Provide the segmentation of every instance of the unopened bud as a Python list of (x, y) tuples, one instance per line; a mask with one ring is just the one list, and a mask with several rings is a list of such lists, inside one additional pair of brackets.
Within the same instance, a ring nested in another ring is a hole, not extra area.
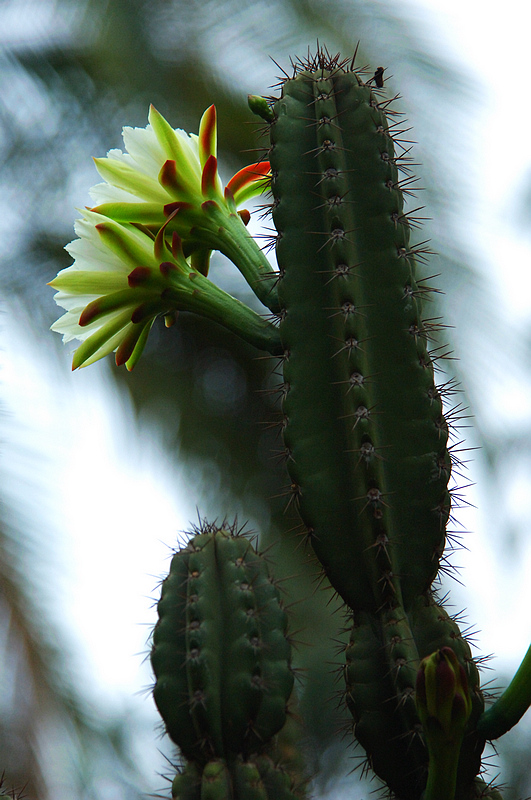
[(465, 671), (451, 647), (443, 647), (421, 661), (416, 683), (416, 704), (420, 720), (425, 728), (432, 727), (435, 721), (449, 738), (457, 735), (462, 735), (472, 709), (472, 705)]
[(265, 98), (258, 95), (248, 95), (248, 104), (251, 111), (269, 123), (273, 121), (275, 117), (273, 112)]

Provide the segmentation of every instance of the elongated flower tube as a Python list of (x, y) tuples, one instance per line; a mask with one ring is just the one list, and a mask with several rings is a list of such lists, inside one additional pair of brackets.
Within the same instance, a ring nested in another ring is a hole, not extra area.
[(472, 703), (465, 670), (450, 647), (445, 646), (422, 660), (418, 671), (416, 685), (416, 703), (418, 714), (422, 724), (429, 755), (428, 778), (425, 794), (425, 800), (452, 800), (455, 792), (461, 746), (466, 726), (472, 710)]
[(198, 136), (173, 129), (163, 116), (151, 105), (148, 125), (145, 129), (125, 127), (122, 132), (126, 151), (110, 150), (106, 158), (95, 158), (96, 167), (106, 183), (97, 184), (90, 192), (97, 205), (91, 210), (123, 223), (142, 224), (155, 232), (172, 216), (167, 234), (176, 231), (182, 239), (184, 252), (192, 257), (192, 265), (206, 276), (212, 249), (220, 250), (238, 267), (259, 299), (272, 311), (278, 310), (275, 287), (275, 279), (268, 261), (256, 243), (245, 229), (251, 214), (245, 209), (237, 208), (266, 189), (270, 166), (267, 160), (247, 166), (235, 174), (224, 189), (218, 173), (216, 111), (213, 105), (202, 116)]
[(174, 231), (169, 247), (166, 235), (167, 220), (155, 238), (130, 224), (121, 224), (95, 212), (87, 211), (84, 218), (76, 222), (76, 231), (80, 237), (66, 248), (75, 260), (72, 266), (60, 272), (50, 285), (58, 291), (54, 300), (67, 311), (51, 328), (63, 334), (63, 342), (77, 339), (82, 342), (73, 355), (72, 369), (86, 366), (115, 351), (117, 365), (125, 364), (130, 371), (137, 362), (144, 348), (150, 329), (157, 316), (164, 315), (168, 321), (180, 310), (194, 312), (220, 323), (260, 349), (278, 352), (280, 347), (276, 328), (243, 304), (220, 289), (201, 273), (193, 269), (184, 257), (180, 237)]

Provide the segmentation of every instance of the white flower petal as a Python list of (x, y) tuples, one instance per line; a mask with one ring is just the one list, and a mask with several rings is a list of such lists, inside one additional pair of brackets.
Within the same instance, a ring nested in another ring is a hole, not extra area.
[(136, 168), (158, 181), (158, 174), (167, 157), (161, 147), (150, 125), (145, 128), (140, 128), (124, 127), (122, 133), (125, 146), (133, 161)]
[(78, 318), (85, 307), (91, 302), (99, 297), (101, 295), (79, 295), (69, 294), (63, 291), (58, 291), (54, 297), (56, 303), (67, 311), (72, 313), (76, 313)]
[(108, 151), (106, 157), (113, 160), (122, 161), (132, 166), (134, 166), (134, 161), (130, 154), (122, 152), (122, 150), (116, 148)]
[(99, 234), (95, 231), (98, 240), (90, 241), (85, 238), (75, 240), (68, 245), (65, 248), (75, 261), (73, 265), (68, 269), (78, 269), (92, 271), (103, 271), (114, 270), (120, 267), (120, 262), (118, 262), (115, 255), (99, 241)]
[(78, 324), (79, 317), (81, 312), (77, 313), (73, 311), (69, 311), (58, 319), (51, 327), (52, 330), (63, 335), (63, 343), (66, 343), (75, 339), (82, 341), (90, 335), (91, 331), (80, 327)]
[(88, 191), (96, 206), (105, 203), (124, 202), (131, 203), (135, 202), (140, 203), (144, 202), (142, 198), (132, 194), (123, 189), (111, 185), (105, 182), (100, 182), (93, 187)]
[[(93, 339), (76, 352), (72, 366), (84, 366), (117, 349), (131, 330), (131, 315), (136, 308), (143, 325), (150, 325), (157, 314), (166, 312), (165, 301), (156, 281), (165, 281), (154, 253), (154, 241), (146, 231), (90, 210), (82, 210), (82, 218), (75, 222), (76, 239), (65, 247), (73, 259), (72, 265), (59, 273), (54, 301), (66, 311), (52, 326), (52, 330), (62, 334), (64, 343), (76, 339), (83, 343), (94, 334)], [(124, 127), (123, 132), (125, 150), (111, 149), (106, 158), (96, 159), (96, 167), (105, 178), (89, 191), (96, 206), (111, 203), (153, 203), (162, 208), (170, 200), (187, 202), (198, 207), (203, 202), (199, 136), (174, 129), (153, 109), (159, 127), (148, 124), (146, 128)], [(159, 175), (167, 160), (175, 160), (176, 174), (174, 178), (170, 166), (164, 173), (164, 187), (159, 181)], [(152, 219), (153, 212), (147, 204), (139, 213), (139, 219)], [(144, 286), (144, 271), (137, 268), (147, 268), (149, 279)], [(88, 325), (80, 326), (79, 321), (83, 312), (83, 320), (91, 320)], [(75, 275), (80, 272), (92, 273), (88, 275)], [(222, 189), (219, 198), (223, 202)]]

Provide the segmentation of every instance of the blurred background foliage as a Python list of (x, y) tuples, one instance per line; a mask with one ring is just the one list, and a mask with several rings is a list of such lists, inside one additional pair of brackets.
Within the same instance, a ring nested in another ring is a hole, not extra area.
[[(400, 86), (399, 104), (414, 127), (423, 193), (421, 201), (434, 219), (422, 232), (440, 255), (431, 271), (441, 273), (438, 283), (452, 299), (444, 307), (445, 319), (460, 332), (450, 337), (460, 353), (463, 384), (478, 419), (477, 433), (486, 459), (495, 465), (499, 435), (487, 426), (474, 397), (474, 371), (484, 368), (473, 339), (485, 335), (485, 318), (495, 326), (487, 290), (473, 266), (474, 257), (458, 223), (459, 205), (467, 191), (457, 143), (466, 132), (465, 107), (476, 102), (461, 67), (447, 61), (406, 5), (367, 0), (249, 0), (244, 8), (240, 0), (1, 0), (0, 5), (0, 157), (2, 165), (1, 236), (3, 303), (24, 320), (27, 333), (63, 362), (67, 359), (59, 338), (46, 332), (59, 313), (43, 285), (70, 262), (62, 247), (72, 238), (73, 206), (90, 202), (86, 190), (98, 180), (89, 158), (120, 146), (122, 125), (144, 126), (151, 102), (176, 126), (194, 132), (204, 109), (214, 101), (218, 109), (221, 170), (226, 176), (256, 157), (257, 128), (246, 106), (247, 93), (270, 94), (281, 72), (271, 58), (289, 71), (289, 56), (303, 56), (319, 43), (349, 56), (361, 40), (357, 63), (388, 66), (390, 93)], [(132, 376), (108, 363), (111, 378), (129, 391), (137, 419), (159, 427), (169, 456), (193, 472), (199, 510), (208, 518), (239, 515), (260, 527), (264, 545), (280, 540), (273, 553), (279, 577), (297, 576), (285, 584), (295, 629), (301, 629), (296, 665), (302, 669), (298, 712), (302, 719), (309, 772), (321, 774), (314, 785), (317, 796), (339, 796), (352, 754), (337, 732), (348, 721), (342, 708), (329, 700), (338, 690), (333, 669), (342, 621), (333, 597), (316, 580), (316, 569), (294, 531), (296, 523), (285, 503), (286, 477), (274, 457), (277, 440), (273, 364), (229, 334), (204, 321), (182, 314), (171, 332), (157, 326), (140, 363)], [(36, 561), (53, 569), (53, 536), (42, 536), (35, 507), (46, 494), (45, 464), (24, 471), (12, 496), (1, 508), (0, 549), (0, 769), (6, 771), (6, 785), (23, 786), (29, 798), (135, 798), (155, 788), (136, 756), (139, 726), (132, 718), (102, 719), (95, 715), (69, 663), (70, 642), (65, 641), (45, 569), (29, 568)], [(250, 303), (248, 291), (219, 256), (213, 258), (212, 275), (223, 287)], [(527, 785), (521, 759), (511, 756), (506, 779), (521, 796)], [(502, 368), (491, 355), (487, 367), (495, 373)], [(9, 464), (3, 463), (2, 478), (13, 481)]]

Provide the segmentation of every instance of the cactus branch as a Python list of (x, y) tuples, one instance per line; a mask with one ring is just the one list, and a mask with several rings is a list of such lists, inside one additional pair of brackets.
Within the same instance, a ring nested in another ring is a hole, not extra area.
[(477, 727), (478, 733), (488, 740), (497, 739), (517, 724), (531, 705), (531, 645), (527, 651), (522, 662), (513, 678), (504, 692), (492, 706), (481, 715)]

